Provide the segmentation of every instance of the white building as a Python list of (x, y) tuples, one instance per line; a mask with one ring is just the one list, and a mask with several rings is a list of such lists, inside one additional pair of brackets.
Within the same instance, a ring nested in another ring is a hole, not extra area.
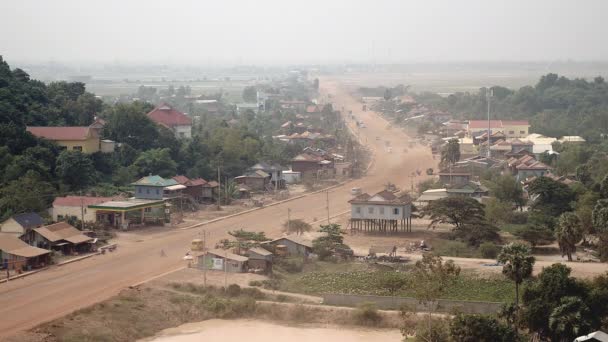
[(387, 231), (398, 231), (399, 225), (407, 231), (411, 226), (411, 198), (406, 194), (399, 196), (389, 191), (385, 190), (372, 195), (364, 193), (349, 201), (351, 205), (351, 229), (364, 229), (368, 228), (372, 230)]

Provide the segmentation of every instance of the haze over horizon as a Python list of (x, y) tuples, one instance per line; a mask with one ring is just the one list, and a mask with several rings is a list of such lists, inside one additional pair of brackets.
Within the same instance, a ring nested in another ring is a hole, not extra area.
[(234, 0), (212, 2), (188, 0), (170, 2), (155, 0), (126, 2), (115, 0), (100, 2), (8, 0), (0, 5), (0, 53), (4, 58), (24, 62), (101, 62), (190, 64), (357, 63), (396, 63), (419, 62), (568, 60), (589, 61), (608, 60), (608, 45), (604, 42), (607, 30), (603, 26), (603, 17), (608, 11), (608, 2), (599, 0), (581, 2), (540, 0), (531, 2), (520, 0), (498, 3), (478, 0), (454, 1), (385, 1), (362, 4), (344, 0), (299, 2), (272, 0), (261, 2)]

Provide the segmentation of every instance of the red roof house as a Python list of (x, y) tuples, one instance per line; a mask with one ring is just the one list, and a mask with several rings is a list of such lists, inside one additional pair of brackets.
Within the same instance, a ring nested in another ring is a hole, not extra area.
[(187, 138), (191, 137), (192, 119), (185, 114), (175, 109), (166, 103), (162, 103), (146, 115), (154, 122), (172, 130), (178, 138), (182, 137)]

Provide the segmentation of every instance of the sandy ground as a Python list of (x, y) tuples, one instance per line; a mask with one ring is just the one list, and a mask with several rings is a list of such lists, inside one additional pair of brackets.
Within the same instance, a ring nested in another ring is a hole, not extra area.
[(229, 320), (214, 319), (197, 323), (185, 324), (179, 327), (165, 330), (156, 338), (146, 341), (163, 342), (217, 341), (234, 342), (240, 342), (244, 341), (253, 342), (281, 341), (300, 342), (333, 341), (369, 342), (380, 341), (400, 341), (402, 337), (398, 329), (381, 329), (345, 328), (341, 326), (326, 326), (308, 325), (290, 326), (254, 320)]
[[(404, 189), (409, 188), (411, 183), (409, 175), (418, 169), (423, 170), (430, 167), (436, 168), (436, 161), (432, 158), (429, 147), (418, 146), (402, 152), (410, 139), (400, 129), (388, 127), (388, 123), (373, 112), (361, 112), (361, 105), (336, 83), (325, 79), (320, 82), (324, 94), (330, 93), (335, 107), (350, 110), (360, 119), (364, 121), (367, 127), (359, 130), (360, 139), (367, 143), (375, 157), (373, 165), (366, 176), (329, 191), (329, 209), (326, 208), (326, 194), (322, 192), (215, 222), (194, 229), (166, 228), (156, 228), (121, 235), (119, 247), (115, 252), (97, 256), (78, 262), (44, 271), (0, 286), (0, 338), (62, 316), (75, 310), (111, 297), (126, 287), (174, 270), (184, 266), (183, 256), (188, 251), (191, 240), (202, 237), (203, 229), (207, 232), (209, 246), (226, 237), (228, 231), (242, 228), (250, 230), (263, 231), (270, 237), (282, 236), (281, 225), (287, 218), (287, 210), (291, 210), (291, 219), (301, 218), (311, 222), (313, 218), (326, 218), (328, 209), (331, 217), (338, 218), (349, 210), (350, 188), (358, 187), (371, 194), (383, 189), (383, 185), (389, 181)], [(570, 264), (582, 268), (575, 273), (583, 274), (605, 272), (608, 265), (586, 264)], [(364, 248), (366, 237), (353, 237), (352, 243), (358, 248)], [(480, 261), (465, 259), (457, 262), (473, 266)], [(390, 141), (394, 152), (387, 152), (383, 141)], [(403, 237), (386, 237), (387, 242), (398, 241)], [(427, 175), (416, 177), (415, 182), (425, 180)], [(167, 255), (161, 257), (161, 249)]]

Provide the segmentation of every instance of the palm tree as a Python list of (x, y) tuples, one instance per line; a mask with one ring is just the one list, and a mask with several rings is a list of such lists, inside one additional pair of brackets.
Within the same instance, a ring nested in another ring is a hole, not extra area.
[(560, 301), (560, 306), (554, 308), (549, 317), (549, 327), (551, 331), (552, 341), (572, 341), (578, 336), (590, 332), (591, 328), (588, 318), (590, 314), (590, 310), (586, 304), (578, 297), (571, 296), (569, 297), (563, 297)]
[(460, 157), (460, 151), (459, 140), (455, 138), (449, 140), (442, 150), (441, 157), (441, 163), (452, 165), (459, 161)]
[(559, 246), (562, 253), (562, 257), (566, 254), (568, 261), (572, 261), (572, 254), (576, 252), (576, 244), (582, 240), (583, 234), (581, 223), (577, 215), (571, 212), (566, 212), (560, 216), (556, 231), (556, 235)]
[(300, 235), (312, 229), (312, 226), (304, 221), (300, 219), (292, 219), (294, 220), (290, 220), (286, 221), (283, 225), (284, 229), (287, 233), (296, 233), (296, 235)]
[(501, 252), (498, 256), (497, 261), (504, 264), (502, 271), (503, 274), (515, 282), (516, 297), (515, 298), (515, 305), (518, 306), (519, 296), (519, 285), (527, 278), (531, 276), (535, 259), (531, 254), (531, 250), (529, 246), (519, 243), (511, 243), (503, 247)]

